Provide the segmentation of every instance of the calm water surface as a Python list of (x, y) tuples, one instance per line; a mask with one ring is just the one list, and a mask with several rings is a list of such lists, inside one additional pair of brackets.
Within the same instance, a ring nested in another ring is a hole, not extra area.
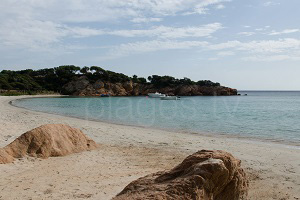
[[(241, 92), (242, 96), (216, 97), (182, 97), (180, 101), (165, 101), (143, 97), (121, 97), (99, 98), (79, 98), (73, 97), (61, 98), (37, 98), (17, 100), (14, 104), (28, 109), (76, 117), (93, 120), (98, 120), (122, 124), (159, 128), (198, 133), (225, 134), (235, 136), (255, 138), (293, 144), (294, 145), (300, 145), (300, 92), (249, 92)], [(249, 95), (243, 96), (246, 93)]]

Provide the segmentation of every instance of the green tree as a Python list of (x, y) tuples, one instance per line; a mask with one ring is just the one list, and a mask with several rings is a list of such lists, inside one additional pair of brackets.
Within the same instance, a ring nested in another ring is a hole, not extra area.
[(90, 69), (90, 68), (86, 66), (80, 69), (80, 73), (84, 74), (85, 75), (89, 73)]
[(0, 72), (0, 89), (9, 90), (14, 88), (9, 84), (8, 79), (9, 75), (5, 74), (1, 74)]
[(92, 66), (91, 65), (90, 70), (94, 72), (93, 73), (99, 74), (103, 74), (105, 70), (103, 68), (96, 66)]
[(146, 84), (147, 82), (147, 80), (145, 78), (141, 77), (139, 77), (138, 80), (138, 82), (142, 84)]
[(133, 75), (132, 80), (133, 82), (138, 83), (138, 76), (137, 75)]

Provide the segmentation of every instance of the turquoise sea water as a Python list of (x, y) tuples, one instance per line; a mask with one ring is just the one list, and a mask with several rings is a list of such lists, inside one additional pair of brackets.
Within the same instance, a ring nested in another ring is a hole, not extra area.
[[(183, 97), (178, 101), (165, 101), (144, 97), (121, 97), (99, 98), (78, 98), (74, 97), (52, 98), (35, 98), (18, 100), (14, 102), (14, 105), (37, 111), (41, 111), (93, 120), (105, 121), (114, 123), (166, 129), (177, 131), (199, 133), (218, 134), (268, 140), (291, 144), (300, 146), (300, 92), (258, 92), (248, 91), (248, 92), (240, 92), (242, 96), (210, 97)], [(242, 95), (248, 93), (247, 97)]]

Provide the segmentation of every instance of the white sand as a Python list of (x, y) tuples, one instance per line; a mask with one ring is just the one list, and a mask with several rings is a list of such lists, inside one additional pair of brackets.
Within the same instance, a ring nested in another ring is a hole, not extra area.
[(159, 130), (97, 122), (31, 111), (9, 105), (10, 101), (21, 97), (0, 97), (0, 146), (3, 147), (25, 132), (43, 124), (54, 123), (62, 123), (79, 128), (102, 146), (97, 150), (76, 154), (69, 156), (44, 160), (33, 158), (25, 158), (6, 165), (0, 165), (0, 199), (90, 199), (110, 199), (123, 189), (129, 182), (147, 174), (170, 168), (181, 162), (186, 156), (202, 149), (218, 149), (227, 151), (242, 160), (242, 165), (247, 171), (251, 180), (250, 184), (249, 199), (300, 199), (300, 149), (277, 144), (249, 141), (231, 138), (202, 136), (194, 134), (176, 133)]

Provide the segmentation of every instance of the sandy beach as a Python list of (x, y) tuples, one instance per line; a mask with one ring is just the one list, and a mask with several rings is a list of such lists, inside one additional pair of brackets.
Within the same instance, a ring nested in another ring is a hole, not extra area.
[(50, 158), (45, 160), (36, 158), (25, 158), (18, 160), (11, 164), (0, 165), (0, 199), (98, 199), (109, 199), (113, 197), (132, 181), (147, 174), (171, 168), (178, 164), (187, 156), (201, 149), (224, 150), (229, 152), (242, 161), (242, 166), (248, 173), (250, 181), (249, 199), (300, 199), (300, 149), (292, 146), (241, 139), (212, 136), (203, 136), (198, 134), (178, 133), (153, 129), (91, 121), (45, 113), (31, 111), (10, 105), (9, 102), (26, 96), (8, 97), (0, 96), (0, 146), (3, 147), (25, 132), (44, 124), (66, 124), (79, 129), (101, 145), (97, 150), (75, 154), (63, 157)]

